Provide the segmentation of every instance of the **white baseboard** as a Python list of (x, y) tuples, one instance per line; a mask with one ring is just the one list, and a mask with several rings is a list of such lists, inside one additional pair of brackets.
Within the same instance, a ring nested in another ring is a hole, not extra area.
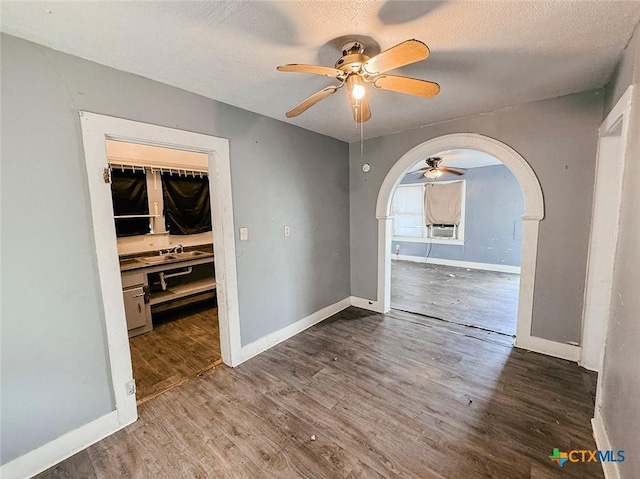
[(273, 332), (253, 342), (246, 345), (241, 348), (241, 357), (238, 365), (247, 360), (265, 351), (329, 317), (351, 306), (351, 301), (349, 297), (324, 308), (294, 323), (279, 330)]
[(118, 411), (114, 411), (79, 428), (69, 432), (32, 451), (5, 464), (0, 467), (0, 476), (4, 479), (14, 479), (29, 478), (45, 470), (123, 428), (128, 424), (119, 424)]
[(571, 361), (576, 362), (580, 359), (581, 349), (579, 346), (553, 341), (533, 336), (529, 336), (527, 337), (517, 337), (514, 346), (520, 348)]
[(508, 265), (473, 262), (435, 258), (429, 258), (421, 256), (400, 255), (392, 254), (392, 260), (401, 260), (421, 263), (434, 264), (464, 268), (500, 272), (515, 273), (519, 274), (521, 271), (521, 267)]
[[(601, 451), (608, 451), (613, 450), (601, 415), (597, 406), (596, 408), (594, 418), (591, 420), (594, 438), (596, 443), (597, 449)], [(614, 462), (601, 462), (603, 469), (605, 479), (620, 479), (621, 475), (619, 470), (618, 463)]]
[(350, 296), (350, 302), (351, 306), (376, 312), (383, 313), (381, 305), (378, 301), (361, 298), (360, 297)]

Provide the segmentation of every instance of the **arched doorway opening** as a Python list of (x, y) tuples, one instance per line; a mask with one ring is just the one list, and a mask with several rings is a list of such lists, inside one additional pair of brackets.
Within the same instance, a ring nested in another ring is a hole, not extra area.
[(539, 221), (544, 217), (544, 205), (542, 191), (537, 177), (525, 159), (514, 150), (503, 143), (491, 138), (477, 134), (463, 133), (443, 136), (429, 140), (415, 147), (402, 156), (387, 174), (381, 186), (376, 207), (376, 217), (378, 221), (378, 249), (377, 308), (383, 312), (389, 311), (391, 307), (391, 265), (392, 217), (391, 206), (392, 198), (397, 186), (408, 171), (419, 161), (445, 150), (462, 149), (476, 150), (492, 156), (504, 164), (516, 178), (522, 191), (524, 202), (524, 213), (522, 217), (522, 243), (521, 266), (515, 346), (536, 350), (535, 343), (536, 338), (531, 337), (531, 327), (538, 238)]

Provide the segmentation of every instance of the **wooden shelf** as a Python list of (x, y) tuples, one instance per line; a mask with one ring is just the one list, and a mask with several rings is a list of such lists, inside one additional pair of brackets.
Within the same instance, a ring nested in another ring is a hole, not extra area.
[(169, 287), (168, 286), (167, 290), (153, 293), (151, 295), (149, 303), (151, 306), (179, 299), (188, 296), (214, 290), (216, 289), (216, 283), (215, 278), (205, 278)]

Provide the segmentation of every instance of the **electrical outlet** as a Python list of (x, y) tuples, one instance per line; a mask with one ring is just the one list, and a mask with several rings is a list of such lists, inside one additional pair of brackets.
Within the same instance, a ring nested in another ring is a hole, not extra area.
[(290, 227), (289, 225), (285, 225), (284, 228), (284, 235), (285, 237), (289, 237), (290, 235)]
[(240, 241), (247, 241), (248, 239), (248, 228), (246, 227), (241, 227), (240, 230)]
[(126, 382), (125, 385), (127, 395), (134, 395), (136, 391), (135, 379), (134, 381), (133, 379)]

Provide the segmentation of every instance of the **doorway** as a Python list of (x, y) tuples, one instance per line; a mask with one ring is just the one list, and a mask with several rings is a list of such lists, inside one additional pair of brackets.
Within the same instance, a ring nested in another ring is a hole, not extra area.
[(137, 410), (128, 331), (122, 287), (135, 286), (127, 282), (123, 283), (118, 251), (106, 145), (107, 139), (140, 145), (155, 146), (207, 155), (210, 207), (212, 212), (213, 248), (219, 329), (220, 352), (224, 363), (231, 366), (238, 364), (240, 359), (240, 342), (237, 281), (229, 151), (228, 140), (200, 134), (86, 112), (80, 112), (96, 251), (96, 259), (103, 305), (109, 354), (109, 364), (113, 388), (114, 407), (117, 414), (117, 424), (112, 425), (113, 431), (135, 421), (137, 417)]
[(580, 363), (585, 368), (600, 372), (602, 367), (610, 312), (614, 268), (618, 238), (623, 179), (624, 175), (633, 90), (631, 86), (620, 99), (605, 119), (599, 130), (598, 155), (596, 165), (593, 206), (583, 312), (582, 351)]
[(483, 330), (510, 338), (515, 338), (519, 287), (520, 259), (522, 248), (522, 218), (524, 203), (521, 188), (511, 171), (495, 157), (475, 150), (455, 149), (436, 153), (433, 157), (422, 159), (405, 174), (394, 192), (391, 204), (392, 223), (391, 308)]
[(483, 152), (496, 158), (506, 165), (516, 178), (522, 190), (524, 199), (524, 213), (522, 217), (522, 243), (521, 266), (515, 346), (568, 360), (577, 361), (580, 355), (580, 348), (574, 345), (559, 343), (531, 335), (531, 327), (538, 241), (539, 222), (544, 216), (544, 204), (542, 192), (539, 182), (533, 170), (524, 158), (509, 146), (495, 139), (474, 133), (457, 133), (434, 138), (416, 146), (401, 157), (390, 170), (383, 181), (378, 196), (376, 207), (376, 217), (378, 221), (378, 245), (377, 298), (375, 302), (371, 302), (371, 308), (381, 312), (388, 312), (391, 307), (391, 266), (393, 226), (393, 218), (391, 214), (391, 202), (393, 193), (401, 180), (411, 167), (422, 159), (434, 156), (439, 152), (454, 149), (468, 149)]
[(206, 154), (107, 139), (106, 147), (124, 300), (125, 312), (138, 405), (220, 364), (221, 360), (213, 244), (212, 217), (208, 173), (208, 159)]

